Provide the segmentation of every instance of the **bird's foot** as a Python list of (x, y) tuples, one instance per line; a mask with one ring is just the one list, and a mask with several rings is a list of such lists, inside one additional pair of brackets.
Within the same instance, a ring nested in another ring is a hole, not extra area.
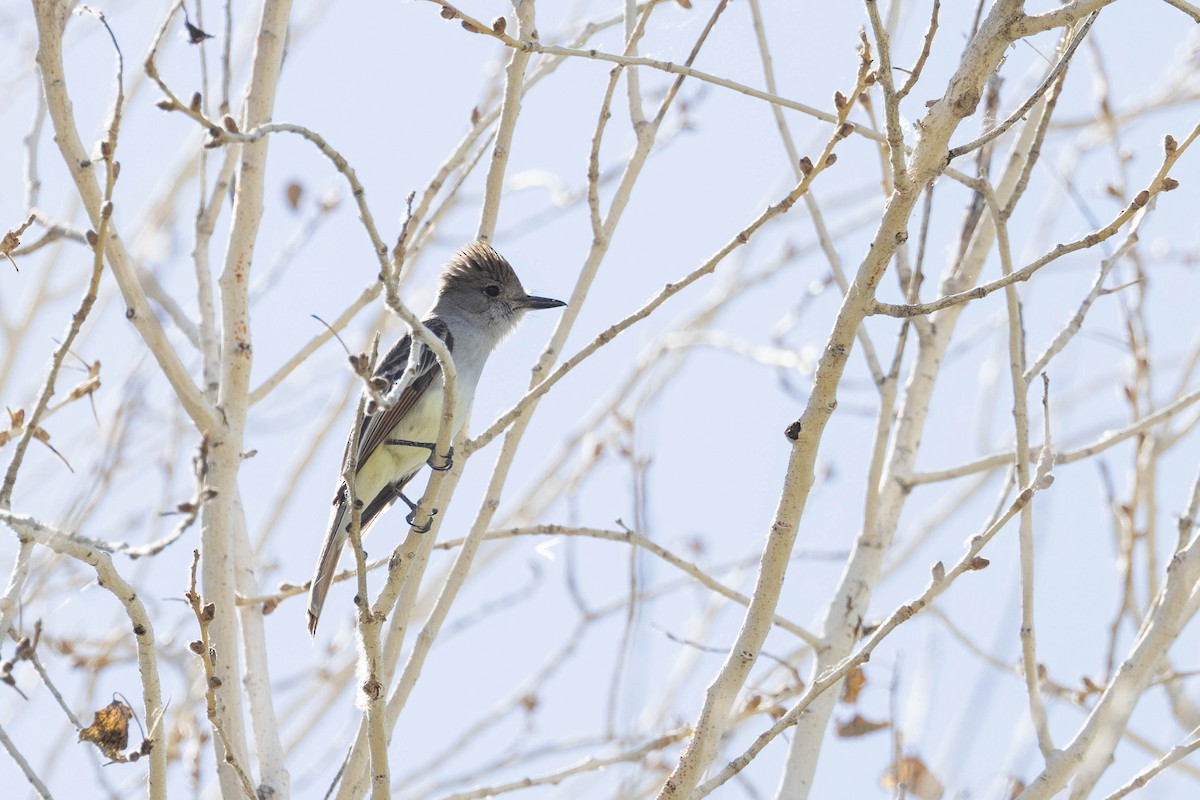
[(428, 466), (435, 471), (446, 471), (450, 470), (454, 462), (454, 451), (453, 446), (450, 446), (446, 455), (444, 464), (440, 466), (435, 463), (436, 451), (431, 449), (431, 454), (427, 462)]
[(429, 532), (432, 527), (433, 518), (438, 512), (438, 508), (431, 509), (429, 518), (423, 526), (416, 526), (415, 521), (415, 505), (412, 510), (405, 518), (407, 523), (411, 526), (413, 531), (417, 533), (422, 534)]

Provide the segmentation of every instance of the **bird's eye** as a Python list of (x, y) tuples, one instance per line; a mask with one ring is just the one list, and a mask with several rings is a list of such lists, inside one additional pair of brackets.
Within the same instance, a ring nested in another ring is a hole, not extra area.
[(500, 290), (499, 286), (495, 285), (488, 285), (483, 291), (490, 297), (495, 298), (500, 294)]

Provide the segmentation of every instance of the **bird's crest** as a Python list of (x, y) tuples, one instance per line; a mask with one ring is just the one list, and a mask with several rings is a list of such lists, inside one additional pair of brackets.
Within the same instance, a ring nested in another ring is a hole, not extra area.
[(442, 274), (439, 290), (444, 291), (448, 283), (470, 278), (492, 280), (504, 285), (519, 284), (519, 280), (507, 260), (485, 242), (476, 241), (463, 248), (450, 260)]

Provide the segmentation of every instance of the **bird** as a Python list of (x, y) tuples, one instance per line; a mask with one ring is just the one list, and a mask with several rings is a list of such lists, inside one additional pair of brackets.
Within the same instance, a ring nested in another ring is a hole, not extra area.
[[(515, 328), (527, 311), (566, 306), (561, 300), (528, 295), (508, 261), (486, 242), (474, 241), (455, 254), (443, 268), (434, 303), (421, 322), (450, 350), (457, 378), (454, 436), (458, 433), (467, 416), (482, 370), (491, 352)], [(357, 438), (355, 493), (361, 505), (360, 531), (364, 532), (399, 498), (412, 508), (416, 505), (402, 494), (404, 487), (429, 461), (439, 429), (443, 399), (442, 371), (433, 351), (418, 342), (415, 375), (390, 405), (381, 405), (364, 416)], [(352, 512), (343, 475), (348, 461), (352, 436), (348, 437), (329, 523), (312, 578), (307, 612), (309, 633), (314, 638), (322, 609), (348, 535)], [(375, 384), (386, 398), (409, 365), (413, 336), (405, 334), (386, 354), (374, 372)]]

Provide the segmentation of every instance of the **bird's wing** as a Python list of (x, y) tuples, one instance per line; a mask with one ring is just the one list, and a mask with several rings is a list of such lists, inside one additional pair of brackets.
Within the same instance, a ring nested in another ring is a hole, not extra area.
[[(357, 464), (360, 470), (374, 452), (387, 438), (395, 427), (412, 409), (431, 384), (440, 377), (441, 370), (433, 350), (419, 344), (419, 358), (414, 378), (400, 393), (393, 404), (365, 417), (360, 431)], [(389, 393), (403, 374), (408, 365), (412, 340), (411, 334), (406, 334), (387, 353), (375, 372), (375, 376), (383, 378), (389, 383), (383, 394)], [(426, 327), (445, 343), (448, 349), (453, 350), (453, 338), (446, 323), (439, 318), (433, 317), (423, 321)]]
[[(360, 471), (375, 450), (385, 441), (395, 427), (412, 409), (431, 384), (440, 377), (440, 368), (435, 355), (429, 348), (420, 345), (418, 363), (414, 379), (400, 393), (393, 404), (364, 418), (359, 437), (357, 466)], [(308, 625), (310, 634), (314, 635), (325, 599), (335, 574), (337, 563), (346, 539), (347, 489), (344, 481), (339, 480), (329, 527), (316, 567), (310, 590), (308, 609)], [(388, 384), (385, 394), (391, 390), (407, 368), (412, 340), (410, 335), (405, 335), (385, 356), (374, 375), (384, 378)], [(361, 519), (361, 526), (365, 531), (376, 515), (396, 500), (396, 495), (384, 487), (377, 497), (363, 498), (366, 503)], [(424, 321), (425, 325), (452, 350), (453, 338), (445, 322), (435, 317)], [(350, 453), (348, 439), (343, 462)], [(394, 476), (399, 480), (407, 476)]]

